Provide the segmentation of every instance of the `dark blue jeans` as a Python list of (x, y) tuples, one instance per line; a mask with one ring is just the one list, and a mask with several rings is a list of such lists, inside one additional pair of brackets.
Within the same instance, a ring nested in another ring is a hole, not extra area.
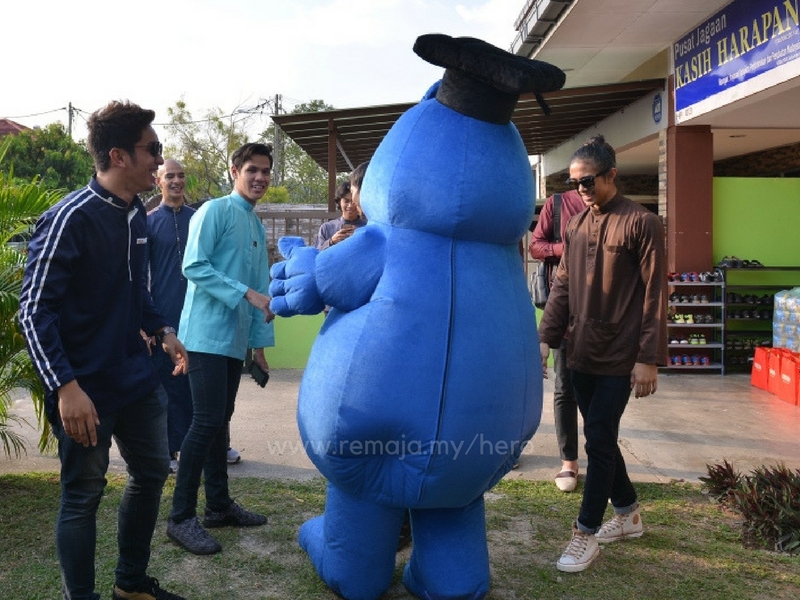
[(199, 486), (202, 475), (205, 483), (206, 507), (213, 511), (225, 511), (232, 502), (229, 494), (227, 468), (228, 425), (234, 410), (235, 400), (242, 374), (243, 360), (207, 353), (189, 352), (189, 378), (193, 401), (193, 419), (180, 450), (180, 466), (177, 475), (171, 515), (172, 519), (177, 522), (196, 516)]
[(558, 349), (553, 348), (554, 392), (554, 413), (555, 429), (561, 461), (576, 461), (578, 457), (578, 409), (569, 370), (567, 366), (566, 339)]
[(53, 423), (53, 430), (58, 440), (61, 465), (61, 503), (56, 529), (56, 546), (61, 568), (64, 599), (72, 600), (98, 599), (99, 595), (94, 592), (95, 579), (96, 513), (104, 491), (112, 436), (127, 466), (128, 477), (118, 512), (118, 561), (115, 573), (115, 583), (124, 589), (134, 589), (145, 577), (150, 555), (150, 545), (158, 514), (162, 488), (168, 474), (169, 462), (167, 453), (166, 406), (159, 396), (153, 394), (142, 400), (131, 404), (119, 411), (101, 418), (97, 431), (98, 442), (96, 446), (85, 447), (69, 438), (64, 432), (59, 420)]
[(174, 365), (170, 357), (162, 348), (159, 343), (153, 349), (152, 359), (162, 385), (168, 401), (168, 413), (167, 424), (169, 453), (170, 455), (180, 450), (184, 438), (190, 426), (192, 418), (192, 398), (188, 375), (172, 376)]
[(585, 533), (595, 533), (600, 528), (609, 498), (614, 509), (625, 509), (635, 504), (637, 500), (636, 492), (628, 475), (625, 463), (618, 445), (619, 425), (631, 393), (630, 376), (601, 376), (572, 371), (572, 380), (578, 406), (584, 421), (584, 431), (588, 464), (581, 507), (578, 519), (578, 528)]

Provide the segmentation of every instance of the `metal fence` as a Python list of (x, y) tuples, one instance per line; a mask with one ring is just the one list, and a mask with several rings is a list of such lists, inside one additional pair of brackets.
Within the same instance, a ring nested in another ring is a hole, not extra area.
[(326, 206), (302, 205), (282, 205), (278, 209), (274, 204), (264, 208), (258, 207), (258, 214), (265, 228), (267, 236), (269, 259), (270, 265), (283, 259), (277, 248), (277, 241), (284, 236), (295, 236), (302, 237), (308, 245), (314, 245), (320, 227), (323, 223), (339, 217), (341, 213), (328, 211)]

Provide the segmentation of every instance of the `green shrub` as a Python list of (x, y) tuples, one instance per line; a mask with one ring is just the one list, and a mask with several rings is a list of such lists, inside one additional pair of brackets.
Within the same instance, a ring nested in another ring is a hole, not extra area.
[(743, 519), (742, 528), (742, 538), (745, 545), (753, 547), (761, 547), (794, 554), (800, 553), (800, 470), (792, 470), (782, 464), (772, 467), (760, 467), (753, 470), (751, 474), (743, 477), (725, 460), (722, 465), (707, 465), (708, 477), (700, 477), (709, 494), (718, 501), (740, 514)]
[(722, 504), (729, 505), (733, 496), (733, 492), (738, 489), (741, 483), (741, 474), (734, 469), (733, 465), (724, 460), (721, 465), (706, 465), (709, 475), (708, 477), (700, 477), (708, 493)]

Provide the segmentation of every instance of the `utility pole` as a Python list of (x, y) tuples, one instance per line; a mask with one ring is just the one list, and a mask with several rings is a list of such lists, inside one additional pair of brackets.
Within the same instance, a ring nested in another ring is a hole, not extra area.
[[(274, 183), (276, 187), (282, 185), (284, 178), (284, 135), (280, 127), (273, 120), (274, 134), (274, 148), (275, 168), (273, 169)], [(282, 96), (276, 93), (274, 103), (274, 114), (281, 114), (283, 111), (281, 103)]]
[(71, 139), (72, 139), (73, 120), (73, 107), (71, 102), (69, 102), (68, 105), (68, 134)]

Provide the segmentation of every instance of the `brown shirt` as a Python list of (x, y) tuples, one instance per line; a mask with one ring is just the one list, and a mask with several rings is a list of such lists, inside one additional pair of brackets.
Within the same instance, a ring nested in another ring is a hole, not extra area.
[(667, 335), (666, 330), (667, 282), (664, 231), (659, 217), (631, 200), (618, 194), (601, 209), (593, 208), (577, 215), (569, 222), (565, 235), (564, 251), (539, 328), (540, 340), (555, 348), (559, 346), (565, 333), (567, 338), (567, 364), (570, 369), (585, 373), (601, 375), (629, 375), (635, 363), (667, 365)]

